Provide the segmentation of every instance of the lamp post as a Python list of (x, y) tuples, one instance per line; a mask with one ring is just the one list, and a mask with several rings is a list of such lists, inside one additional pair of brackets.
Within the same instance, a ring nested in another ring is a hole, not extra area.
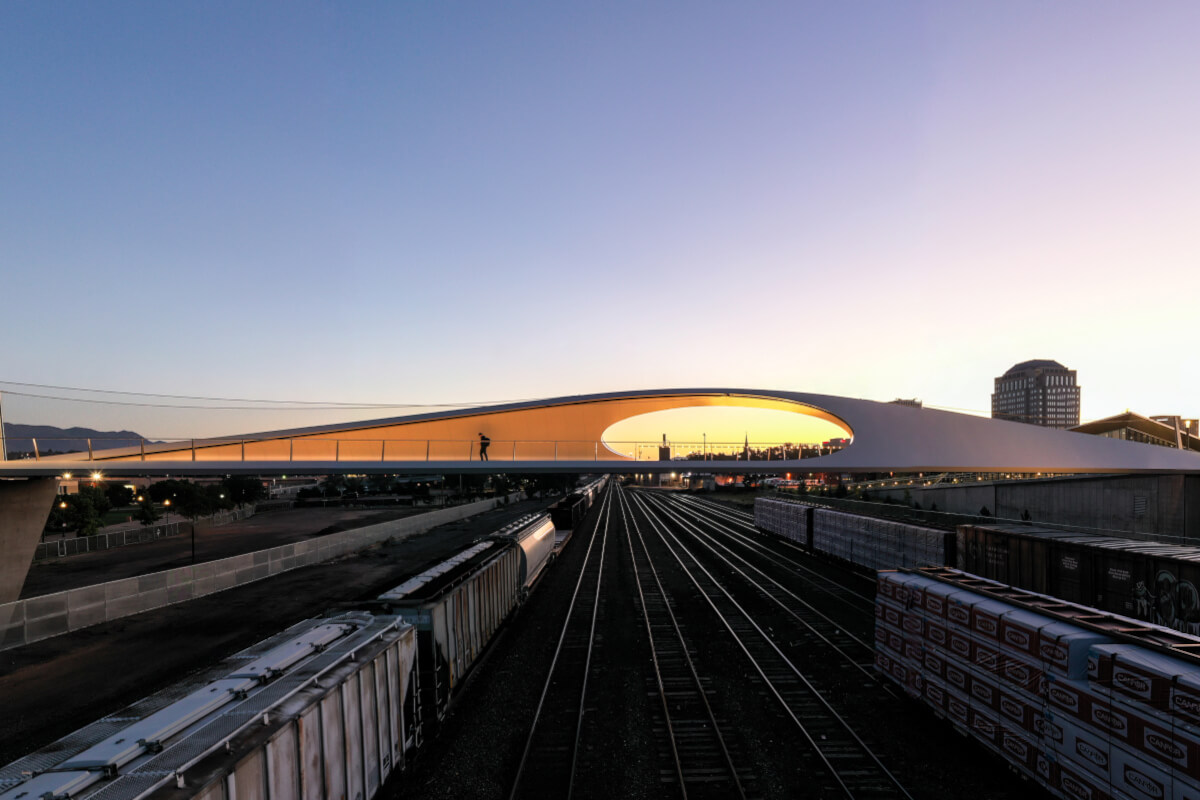
[[(59, 504), (59, 508), (65, 513), (68, 507), (67, 501), (63, 500)], [(63, 529), (63, 536), (65, 537), (66, 520), (64, 518), (61, 524)], [(42, 539), (44, 542), (44, 528), (43, 533)]]

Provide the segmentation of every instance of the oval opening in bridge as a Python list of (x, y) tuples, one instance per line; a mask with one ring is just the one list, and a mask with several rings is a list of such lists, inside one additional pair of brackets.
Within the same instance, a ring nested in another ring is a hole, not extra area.
[(773, 451), (779, 454), (781, 447), (794, 449), (798, 446), (819, 446), (831, 440), (848, 438), (849, 434), (838, 425), (792, 410), (707, 406), (663, 410), (635, 416), (615, 423), (603, 433), (603, 444), (617, 454), (639, 460), (658, 460), (664, 435), (672, 458), (684, 458), (707, 452), (710, 457), (740, 454), (748, 447), (752, 451)]

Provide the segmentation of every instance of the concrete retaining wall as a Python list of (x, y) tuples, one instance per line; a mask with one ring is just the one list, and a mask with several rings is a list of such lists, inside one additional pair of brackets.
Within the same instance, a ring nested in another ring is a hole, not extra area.
[(122, 617), (196, 598), (245, 584), (299, 567), (319, 563), (358, 551), (377, 543), (422, 533), (442, 524), (459, 520), (490, 510), (499, 503), (495, 498), (383, 523), (223, 559), (17, 601), (0, 606), (0, 650), (19, 646)]
[(1065, 525), (1121, 535), (1162, 538), (1175, 544), (1194, 544), (1200, 540), (1200, 475), (1126, 475), (1122, 476), (1078, 476), (1038, 480), (903, 488), (873, 491), (873, 495), (900, 500), (906, 492), (926, 510), (936, 503), (939, 511), (976, 515), (984, 505), (994, 517), (1019, 521), (1026, 512), (1036, 522)]

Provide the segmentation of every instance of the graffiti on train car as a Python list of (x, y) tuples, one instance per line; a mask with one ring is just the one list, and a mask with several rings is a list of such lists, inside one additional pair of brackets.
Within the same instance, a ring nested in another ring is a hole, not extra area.
[(1154, 614), (1153, 622), (1193, 635), (1200, 635), (1200, 594), (1192, 581), (1179, 579), (1175, 573), (1166, 569), (1160, 569), (1156, 577), (1155, 592), (1150, 598)]
[(1200, 592), (1193, 581), (1179, 578), (1175, 571), (1160, 568), (1156, 574), (1152, 591), (1145, 581), (1137, 581), (1133, 591), (1134, 607), (1132, 612), (1137, 618), (1193, 635), (1200, 635)]

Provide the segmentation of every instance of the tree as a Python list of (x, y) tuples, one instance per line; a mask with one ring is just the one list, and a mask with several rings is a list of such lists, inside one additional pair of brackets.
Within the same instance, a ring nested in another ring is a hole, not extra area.
[(133, 489), (123, 484), (108, 483), (104, 485), (103, 490), (109, 503), (113, 507), (125, 507), (134, 504), (134, 493)]
[[(101, 515), (94, 502), (94, 498), (98, 495), (103, 498), (103, 493), (97, 490), (87, 491), (81, 490), (79, 494), (63, 496), (59, 501), (59, 509), (63, 512), (61, 518), (67, 529), (75, 530), (79, 535), (91, 535), (96, 533), (101, 526)], [(62, 503), (66, 503), (66, 509), (61, 508)]]
[(226, 498), (234, 504), (238, 505), (254, 503), (266, 498), (267, 492), (261, 479), (249, 476), (227, 476), (223, 480), (221, 485)]
[(369, 480), (369, 491), (373, 494), (391, 494), (395, 493), (395, 480), (394, 476), (381, 474), (372, 476)]
[(215, 504), (210, 493), (201, 490), (196, 484), (186, 481), (179, 481), (171, 506), (181, 514), (193, 520), (205, 515), (213, 513), (215, 509)]
[(172, 479), (168, 479), (154, 483), (147, 487), (145, 495), (150, 497), (156, 503), (161, 504), (164, 500), (169, 499), (174, 503), (177, 496), (180, 491), (187, 491), (187, 487), (194, 486), (189, 482)]
[(138, 511), (135, 517), (143, 526), (153, 525), (160, 517), (149, 496), (143, 495), (138, 505)]
[(96, 515), (98, 521), (112, 509), (113, 505), (108, 496), (103, 488), (92, 486), (80, 486), (78, 494), (74, 496), (85, 501), (90, 504)]

